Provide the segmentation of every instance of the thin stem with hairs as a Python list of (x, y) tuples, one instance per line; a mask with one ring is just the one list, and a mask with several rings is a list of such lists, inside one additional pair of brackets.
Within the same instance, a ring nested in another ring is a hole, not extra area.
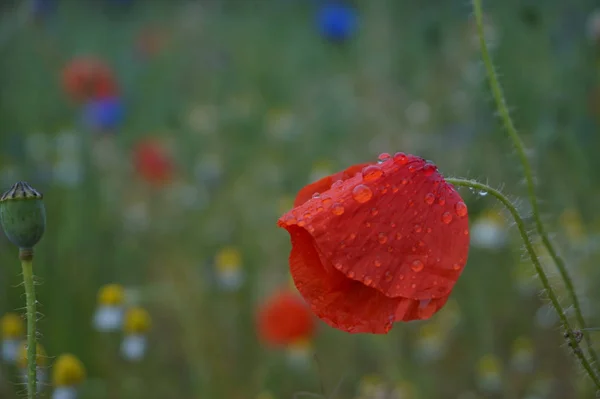
[(562, 307), (554, 290), (551, 285), (547, 276), (534, 249), (532, 242), (527, 232), (525, 223), (513, 203), (504, 195), (499, 191), (487, 185), (471, 180), (451, 178), (446, 178), (447, 182), (456, 186), (462, 186), (489, 193), (501, 202), (511, 214), (515, 222), (525, 246), (527, 252), (548, 298), (559, 317), (560, 321), (573, 352), (597, 388), (600, 389), (600, 380), (593, 369), (590, 362), (581, 350), (577, 341), (572, 332), (573, 330), (563, 308)]
[[(506, 130), (517, 152), (525, 177), (535, 228), (554, 263), (559, 272), (574, 308), (576, 320), (581, 330), (585, 331), (586, 325), (578, 298), (564, 261), (557, 252), (550, 240), (541, 219), (531, 166), (527, 158), (524, 144), (519, 135), (511, 118), (501, 86), (489, 52), (484, 33), (482, 4), (480, 0), (473, 0), (473, 5), (481, 51), (482, 60), (485, 67), (491, 91), (499, 114)], [(585, 341), (594, 364), (599, 364), (597, 354), (592, 345), (590, 335), (584, 333)]]
[(27, 395), (28, 399), (35, 399), (37, 392), (37, 358), (36, 327), (36, 300), (33, 270), (32, 250), (26, 250), (20, 249), (19, 256), (21, 261), (26, 297), (27, 338)]

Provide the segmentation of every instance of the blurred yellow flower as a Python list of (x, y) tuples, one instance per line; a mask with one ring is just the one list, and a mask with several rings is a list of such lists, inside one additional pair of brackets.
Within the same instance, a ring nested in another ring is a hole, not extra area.
[(81, 361), (75, 356), (71, 354), (61, 354), (54, 363), (52, 377), (54, 386), (74, 386), (80, 384), (85, 379), (86, 375), (85, 369)]
[(98, 295), (98, 304), (106, 306), (115, 306), (122, 305), (124, 301), (125, 295), (125, 290), (121, 285), (117, 284), (109, 284), (100, 288)]
[(585, 229), (580, 213), (575, 209), (569, 208), (564, 211), (559, 218), (559, 222), (567, 237), (572, 243), (577, 243), (585, 238)]
[[(23, 341), (20, 346), (19, 351), (17, 362), (17, 366), (22, 369), (27, 368), (27, 345), (26, 341)], [(47, 365), (47, 355), (43, 346), (39, 343), (37, 343), (36, 359), (36, 363), (38, 367), (43, 367)]]
[(149, 313), (145, 309), (138, 307), (134, 307), (127, 310), (125, 315), (124, 324), (124, 331), (128, 334), (142, 334), (148, 332), (151, 326), (151, 319)]
[(444, 351), (444, 340), (443, 331), (437, 323), (429, 322), (422, 325), (418, 333), (418, 337), (416, 343), (416, 351), (419, 358), (424, 362), (433, 361), (442, 356)]
[(518, 371), (523, 373), (527, 373), (533, 371), (534, 353), (534, 348), (532, 340), (528, 337), (524, 336), (520, 336), (513, 342), (512, 347), (512, 354), (511, 363), (512, 367)]
[(242, 259), (240, 251), (236, 248), (231, 246), (222, 248), (217, 254), (215, 260), (215, 265), (218, 271), (224, 271), (228, 270), (239, 269), (242, 263)]
[(294, 342), (287, 347), (287, 355), (288, 359), (293, 365), (300, 366), (306, 365), (310, 362), (311, 356), (313, 352), (313, 346), (311, 341), (306, 339), (302, 339)]
[(0, 327), (2, 335), (2, 339), (17, 339), (22, 337), (24, 333), (24, 322), (21, 316), (15, 313), (6, 313), (0, 320)]
[(381, 390), (385, 389), (385, 383), (382, 377), (376, 374), (367, 374), (362, 377), (359, 382), (358, 391), (360, 397), (369, 398), (374, 397), (379, 394)]
[(488, 249), (498, 249), (504, 247), (507, 242), (507, 225), (502, 213), (494, 209), (483, 212), (479, 217), (476, 218), (471, 227), (471, 244), (477, 247)]
[(501, 389), (502, 385), (501, 368), (501, 364), (498, 358), (492, 354), (486, 354), (479, 360), (477, 373), (478, 375), (478, 382), (481, 388), (486, 391), (497, 391)]
[(415, 399), (417, 396), (417, 390), (414, 384), (409, 381), (402, 381), (394, 388), (392, 398), (395, 399)]

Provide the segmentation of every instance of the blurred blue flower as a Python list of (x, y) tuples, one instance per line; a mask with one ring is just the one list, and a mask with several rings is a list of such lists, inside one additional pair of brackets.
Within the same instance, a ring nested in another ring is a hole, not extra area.
[(122, 101), (116, 97), (109, 97), (111, 98), (96, 99), (89, 102), (85, 107), (83, 112), (84, 122), (85, 125), (93, 130), (99, 130), (104, 131), (116, 129), (122, 123), (124, 116), (124, 109)]
[(332, 41), (339, 42), (346, 40), (357, 30), (358, 22), (358, 17), (356, 9), (350, 5), (339, 2), (332, 2), (322, 5), (317, 14), (317, 25), (321, 35), (327, 39)]
[(31, 4), (32, 10), (33, 15), (38, 16), (42, 16), (47, 15), (55, 11), (57, 4), (57, 0), (32, 0)]

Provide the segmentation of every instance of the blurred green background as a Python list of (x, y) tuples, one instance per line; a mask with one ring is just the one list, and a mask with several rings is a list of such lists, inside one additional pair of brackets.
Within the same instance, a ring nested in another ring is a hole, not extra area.
[[(529, 215), (521, 169), (493, 108), (481, 62), (470, 6), (464, 1), (365, 0), (353, 2), (359, 26), (345, 41), (333, 42), (320, 35), (315, 18), (324, 2), (305, 0), (260, 0), (132, 1), (100, 0), (23, 2), (5, 0), (0, 6), (0, 188), (6, 191), (16, 180), (25, 180), (44, 193), (48, 216), (47, 232), (36, 250), (35, 270), (40, 308), (40, 342), (48, 353), (47, 368), (60, 353), (71, 352), (84, 362), (88, 377), (80, 387), (80, 398), (185, 398), (280, 399), (303, 390), (330, 398), (339, 382), (336, 398), (387, 399), (474, 398), (592, 398), (593, 392), (569, 352), (552, 309), (548, 307), (509, 216), (490, 197), (461, 190), (470, 210), (472, 241), (468, 264), (446, 307), (428, 321), (397, 324), (388, 336), (349, 335), (320, 323), (312, 347), (301, 357), (263, 345), (256, 333), (255, 315), (260, 305), (272, 292), (289, 285), (289, 235), (275, 224), (300, 188), (322, 175), (377, 158), (378, 153), (404, 151), (433, 160), (445, 176), (474, 178), (503, 189)], [(574, 280), (590, 327), (600, 327), (600, 313), (595, 305), (600, 298), (599, 240), (600, 94), (600, 21), (593, 0), (484, 1), (488, 34), (508, 100), (534, 166), (544, 218)], [(93, 130), (61, 86), (62, 71), (73, 58), (94, 55), (112, 68), (117, 79), (125, 118), (108, 131)], [(96, 332), (92, 324), (99, 288), (111, 282), (126, 287), (126, 304), (144, 306), (153, 318), (145, 358), (139, 362), (126, 362), (118, 352), (122, 334)], [(152, 186), (137, 173), (132, 159), (137, 143), (151, 137), (159, 140), (175, 168), (166, 185)], [(24, 300), (16, 249), (2, 236), (0, 240), (0, 313), (23, 310)], [(16, 368), (5, 364), (0, 371), (0, 398), (15, 398), (22, 389)], [(240, 261), (224, 265), (214, 259), (223, 251), (239, 251)], [(546, 266), (566, 307), (571, 305), (551, 263)]]

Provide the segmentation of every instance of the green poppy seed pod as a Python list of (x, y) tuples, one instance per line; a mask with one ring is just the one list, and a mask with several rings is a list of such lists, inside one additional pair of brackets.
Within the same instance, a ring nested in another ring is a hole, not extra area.
[(46, 215), (43, 200), (43, 195), (37, 191), (25, 182), (17, 182), (6, 192), (0, 198), (0, 223), (6, 235), (10, 241), (21, 249), (32, 249), (40, 240), (45, 230), (46, 220)]

